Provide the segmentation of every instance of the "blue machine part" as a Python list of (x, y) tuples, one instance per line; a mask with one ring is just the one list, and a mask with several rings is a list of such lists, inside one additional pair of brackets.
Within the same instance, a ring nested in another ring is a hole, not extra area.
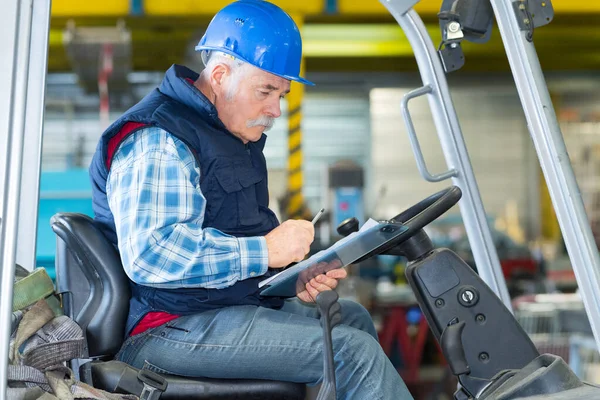
[(406, 320), (408, 324), (412, 325), (416, 325), (421, 321), (422, 315), (421, 310), (417, 307), (412, 307), (407, 311), (406, 316)]
[(361, 188), (347, 187), (334, 188), (333, 197), (332, 222), (334, 229), (347, 218), (356, 217), (361, 225), (365, 222), (364, 215), (363, 196)]
[(51, 278), (55, 279), (55, 269), (56, 237), (50, 226), (50, 218), (58, 212), (73, 212), (85, 214), (93, 217), (91, 185), (87, 169), (75, 169), (63, 171), (46, 171), (41, 174), (39, 209), (37, 233), (36, 266), (45, 268)]

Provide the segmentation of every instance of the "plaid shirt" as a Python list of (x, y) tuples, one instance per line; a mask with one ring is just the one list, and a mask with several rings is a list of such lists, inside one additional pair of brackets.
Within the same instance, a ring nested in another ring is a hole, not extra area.
[(112, 161), (106, 187), (109, 205), (115, 221), (119, 248), (124, 268), (130, 279), (139, 284), (164, 288), (196, 287), (211, 288), (222, 288), (230, 286), (241, 280), (265, 274), (268, 268), (268, 253), (265, 237), (236, 238), (209, 227), (202, 228), (206, 201), (200, 189), (200, 172), (193, 155), (185, 144), (167, 132), (157, 127), (149, 127), (133, 133), (119, 147)]

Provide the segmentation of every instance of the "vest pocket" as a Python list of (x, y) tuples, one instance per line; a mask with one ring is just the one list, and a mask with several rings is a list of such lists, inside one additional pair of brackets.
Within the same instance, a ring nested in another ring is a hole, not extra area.
[(213, 216), (213, 226), (218, 229), (221, 228), (236, 229), (243, 226), (255, 225), (261, 223), (261, 218), (256, 191), (256, 184), (264, 179), (255, 171), (251, 168), (231, 168), (222, 168), (215, 170), (214, 174), (219, 187), (211, 187), (211, 195), (207, 200), (214, 202), (209, 207)]
[(263, 177), (258, 172), (253, 169), (245, 169), (241, 170), (237, 169), (236, 171), (240, 183), (243, 188), (238, 194), (238, 207), (240, 218), (240, 224), (244, 226), (248, 226), (260, 224), (262, 221), (256, 190), (256, 184), (262, 181)]

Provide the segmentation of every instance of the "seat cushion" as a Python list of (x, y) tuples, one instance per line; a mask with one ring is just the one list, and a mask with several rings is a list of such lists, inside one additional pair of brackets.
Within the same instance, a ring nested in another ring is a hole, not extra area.
[[(161, 374), (167, 381), (168, 385), (166, 390), (159, 399), (164, 400), (186, 399), (193, 400), (218, 399), (304, 400), (306, 393), (306, 386), (302, 384), (286, 382), (259, 380), (240, 380), (226, 379), (192, 378)], [(139, 370), (119, 361), (93, 361), (82, 366), (81, 375), (83, 381), (99, 389), (114, 393), (130, 393), (140, 396), (144, 384), (137, 378)]]

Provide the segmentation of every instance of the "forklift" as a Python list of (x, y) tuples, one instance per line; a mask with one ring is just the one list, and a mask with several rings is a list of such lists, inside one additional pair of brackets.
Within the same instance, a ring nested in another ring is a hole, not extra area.
[[(539, 352), (514, 317), (507, 288), (445, 75), (462, 67), (466, 60), (460, 44), (465, 40), (483, 44), (489, 39), (494, 20), (498, 25), (527, 123), (559, 222), (597, 347), (600, 348), (600, 258), (534, 45), (534, 31), (553, 21), (552, 0), (443, 0), (439, 15), (442, 42), (436, 47), (414, 7), (420, 0), (380, 0), (399, 24), (413, 48), (423, 85), (405, 95), (400, 105), (420, 174), (428, 182), (450, 181), (448, 188), (431, 196), (381, 224), (400, 228), (391, 240), (351, 261), (356, 263), (380, 254), (402, 255), (408, 259), (407, 279), (458, 384), (455, 400), (578, 399), (600, 399), (600, 388), (581, 381), (560, 357)], [(5, 398), (15, 260), (32, 270), (35, 263), (36, 231), (41, 159), (41, 145), (50, 14), (50, 1), (24, 0), (6, 4), (0, 47), (7, 60), (0, 65), (0, 79), (4, 90), (0, 96), (0, 129), (8, 133), (0, 139), (0, 179), (2, 190), (0, 217), (0, 338), (0, 398)], [(153, 374), (111, 361), (123, 332), (123, 302), (118, 300), (125, 291), (125, 278), (114, 250), (106, 247), (89, 217), (65, 213), (54, 216), (52, 224), (57, 236), (57, 285), (64, 296), (65, 313), (85, 328), (88, 352), (86, 360), (74, 360), (79, 378), (102, 389), (129, 391), (143, 399), (214, 398), (304, 398), (303, 385), (278, 382), (197, 379)], [(477, 269), (477, 273), (451, 250), (435, 248), (423, 228), (457, 204), (459, 205)], [(426, 95), (449, 170), (433, 175), (427, 167), (410, 114), (410, 100)], [(331, 346), (331, 330), (335, 326), (339, 309), (336, 291), (323, 292), (316, 301), (321, 313), (324, 343), (324, 380), (318, 399), (335, 399), (335, 378)], [(349, 219), (338, 227), (339, 234), (350, 235), (358, 229), (357, 220)], [(75, 294), (80, 277), (89, 282), (87, 287)]]

